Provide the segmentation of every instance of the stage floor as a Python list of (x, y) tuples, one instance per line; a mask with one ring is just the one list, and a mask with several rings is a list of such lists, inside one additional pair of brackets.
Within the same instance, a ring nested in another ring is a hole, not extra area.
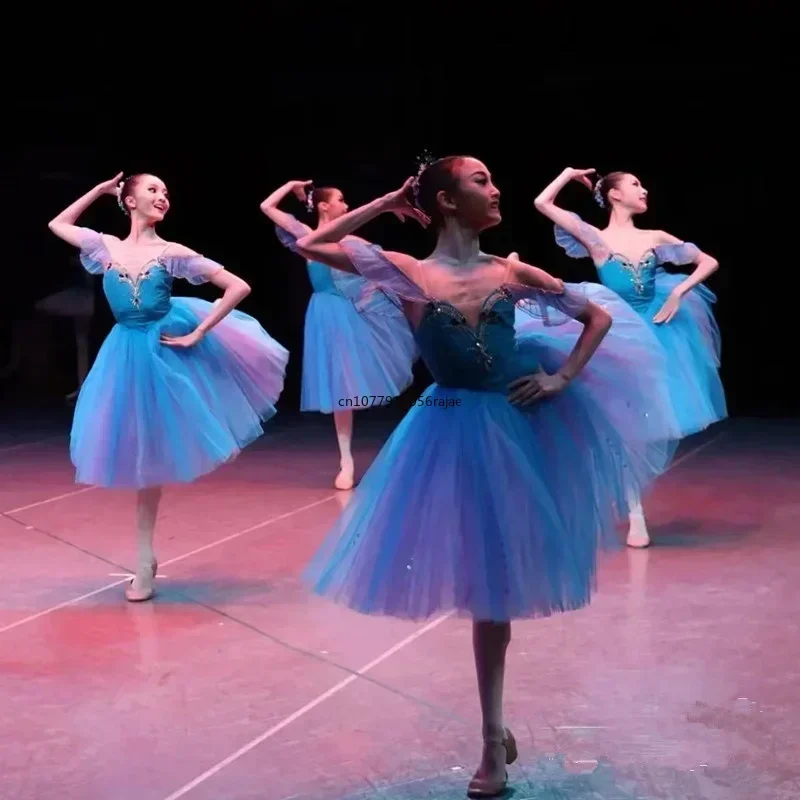
[[(418, 624), (361, 616), (309, 595), (299, 575), (348, 497), (331, 488), (337, 462), (331, 419), (311, 416), (278, 422), (235, 462), (192, 485), (165, 490), (155, 539), (161, 565), (155, 602), (133, 606), (123, 599), (126, 568), (135, 560), (133, 495), (75, 486), (63, 426), (13, 426), (0, 440), (0, 495), (3, 578), (0, 584), (0, 795), (8, 800), (389, 800), (462, 798), (481, 751), (469, 621), (446, 615)], [(508, 663), (506, 717), (520, 744), (520, 761), (508, 770), (515, 799), (658, 800), (784, 800), (800, 798), (800, 426), (792, 423), (736, 421), (689, 442), (646, 504), (654, 547), (604, 556), (596, 599), (590, 608), (542, 621), (515, 623)], [(390, 430), (391, 421), (367, 411), (356, 419), (357, 464), (363, 472)]]

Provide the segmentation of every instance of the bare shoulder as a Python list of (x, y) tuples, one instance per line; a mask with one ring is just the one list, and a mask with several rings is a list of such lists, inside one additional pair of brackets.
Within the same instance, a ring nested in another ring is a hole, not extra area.
[(180, 243), (174, 242), (165, 242), (165, 254), (177, 258), (185, 258), (197, 256), (200, 254), (191, 248)]
[(413, 279), (417, 277), (421, 267), (422, 262), (410, 255), (394, 251), (382, 251), (384, 256), (396, 266), (400, 270)]
[(561, 293), (565, 289), (562, 281), (554, 277), (542, 269), (513, 258), (497, 258), (505, 267), (508, 282), (537, 289), (542, 289), (549, 292)]
[(682, 240), (667, 232), (662, 230), (652, 230), (647, 231), (654, 246), (669, 244), (681, 244)]
[(505, 257), (493, 255), (487, 257), (487, 267), (489, 264), (509, 280), (516, 282), (516, 278), (520, 265), (524, 265), (524, 262), (520, 261), (518, 257), (514, 257), (516, 254), (509, 257)]
[(98, 235), (102, 241), (106, 243), (110, 243), (115, 246), (122, 246), (122, 240), (118, 236), (101, 232), (98, 232)]

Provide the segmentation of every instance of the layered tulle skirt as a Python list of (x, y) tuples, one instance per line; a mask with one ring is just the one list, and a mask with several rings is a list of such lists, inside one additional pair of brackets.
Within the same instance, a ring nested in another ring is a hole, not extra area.
[(417, 351), (411, 330), (405, 317), (399, 309), (380, 293), (365, 310), (359, 310), (349, 298), (333, 292), (314, 292), (311, 297), (305, 319), (301, 401), (301, 410), (328, 413), (350, 409), (355, 410), (388, 404), (408, 387), (413, 379), (412, 367)]
[(269, 336), (254, 317), (233, 310), (192, 348), (175, 348), (160, 343), (161, 334), (184, 335), (193, 331), (214, 308), (208, 302), (193, 298), (172, 298), (169, 312), (162, 318), (141, 326), (115, 325), (103, 345), (78, 397), (71, 435), (71, 455), (79, 484), (136, 489), (176, 482), (189, 482), (237, 456), (240, 451), (263, 433), (261, 425), (276, 413), (274, 405), (282, 390), (289, 352)]
[[(650, 476), (666, 468), (684, 432), (670, 393), (670, 371), (669, 356), (654, 330), (636, 310), (611, 290), (599, 284), (583, 283), (574, 286), (587, 299), (606, 310), (612, 317), (611, 329), (574, 382), (586, 399), (622, 436), (631, 459), (641, 459), (643, 464), (632, 472)], [(520, 303), (514, 316), (518, 345), (522, 350), (540, 355), (544, 368), (555, 371), (566, 361), (583, 332), (583, 324), (573, 319), (549, 328), (543, 320), (524, 311), (524, 303)]]
[[(631, 504), (667, 466), (675, 445), (669, 438), (674, 429), (668, 406), (658, 402), (648, 411), (639, 405), (664, 387), (657, 381), (648, 392), (645, 381), (625, 379), (627, 364), (619, 353), (607, 352), (604, 365), (613, 373), (603, 377), (599, 368), (575, 380), (559, 394), (523, 409), (510, 404), (505, 394), (430, 386), (388, 440), (304, 575), (316, 592), (364, 613), (419, 619), (453, 609), (477, 619), (498, 621), (540, 616), (582, 607), (589, 602), (595, 583), (599, 550), (620, 545), (617, 526)], [(563, 363), (563, 350), (535, 332), (519, 338), (520, 362), (537, 363), (552, 373)], [(628, 418), (624, 428), (614, 420)]]
[(720, 332), (712, 311), (715, 296), (707, 287), (699, 285), (683, 296), (680, 309), (670, 322), (657, 324), (652, 319), (667, 300), (673, 289), (686, 278), (682, 275), (672, 275), (660, 270), (656, 278), (654, 298), (649, 307), (638, 309), (643, 319), (652, 330), (666, 353), (668, 390), (683, 437), (698, 432), (727, 417), (727, 405), (723, 386), (719, 375), (721, 344)]

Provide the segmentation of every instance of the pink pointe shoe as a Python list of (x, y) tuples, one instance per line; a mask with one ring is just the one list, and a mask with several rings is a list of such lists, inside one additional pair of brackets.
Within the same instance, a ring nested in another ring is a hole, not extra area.
[(352, 461), (343, 461), (340, 467), (340, 470), (335, 479), (334, 484), (335, 488), (340, 491), (346, 491), (352, 489), (354, 485), (354, 465)]
[(143, 602), (151, 599), (155, 593), (153, 582), (157, 574), (158, 566), (158, 562), (154, 559), (150, 570), (138, 571), (136, 575), (125, 589), (125, 593), (126, 599), (130, 602)]

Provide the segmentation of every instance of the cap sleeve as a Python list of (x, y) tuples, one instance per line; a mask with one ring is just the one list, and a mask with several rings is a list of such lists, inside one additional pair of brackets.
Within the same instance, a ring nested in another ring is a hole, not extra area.
[(690, 264), (695, 262), (700, 253), (700, 249), (694, 244), (690, 242), (682, 242), (675, 244), (667, 244), (659, 245), (653, 249), (659, 264), (670, 263), (680, 266)]
[(168, 256), (164, 259), (168, 262), (169, 272), (175, 277), (184, 279), (194, 285), (199, 285), (207, 282), (215, 275), (224, 269), (222, 265), (199, 254)]
[(395, 294), (384, 289), (372, 281), (365, 279), (359, 274), (355, 274), (336, 269), (330, 269), (331, 277), (338, 292), (352, 302), (358, 311), (375, 311), (385, 307), (385, 300), (389, 300), (393, 306), (402, 309), (402, 302)]
[[(559, 225), (554, 225), (554, 231), (555, 241), (566, 253), (571, 258), (578, 259), (591, 257), (588, 249), (579, 239)], [(603, 251), (608, 249), (605, 243), (594, 228), (586, 223), (575, 212), (567, 212), (574, 220), (582, 238), (598, 251)]]
[(103, 241), (101, 234), (89, 228), (79, 227), (80, 242), (79, 247), (79, 256), (81, 264), (87, 272), (94, 275), (103, 273), (108, 269), (111, 259), (107, 248)]
[(590, 302), (587, 296), (585, 287), (581, 284), (564, 284), (564, 289), (562, 293), (558, 293), (516, 285), (510, 287), (513, 299), (517, 307), (535, 319), (540, 319), (545, 326), (551, 327), (563, 324), (580, 316), (585, 310)]
[(413, 302), (427, 302), (429, 298), (424, 292), (393, 263), (382, 252), (380, 247), (355, 238), (341, 240), (340, 245), (347, 254), (356, 269), (363, 277), (372, 282), (391, 295)]
[(291, 222), (289, 229), (276, 225), (275, 230), (277, 236), (282, 245), (294, 252), (297, 252), (296, 245), (297, 240), (307, 234), (305, 226), (293, 217), (289, 215)]

